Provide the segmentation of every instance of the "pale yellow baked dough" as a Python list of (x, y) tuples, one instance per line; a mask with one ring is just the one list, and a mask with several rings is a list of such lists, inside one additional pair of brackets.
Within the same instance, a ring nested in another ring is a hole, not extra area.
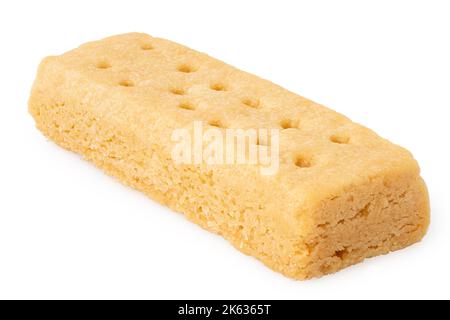
[[(131, 33), (89, 43), (60, 56), (45, 58), (40, 66), (29, 103), (29, 109), (41, 131), (60, 146), (79, 153), (111, 175), (175, 210), (206, 229), (221, 235), (241, 251), (257, 258), (271, 268), (295, 279), (306, 279), (334, 272), (367, 258), (403, 248), (420, 240), (426, 232), (429, 222), (429, 202), (426, 187), (419, 174), (419, 167), (408, 151), (381, 138), (372, 131), (325, 107), (290, 92), (270, 82), (244, 72), (206, 55), (172, 42), (143, 34)], [(223, 128), (280, 128), (280, 169), (276, 175), (262, 175), (257, 167), (248, 165), (219, 165), (215, 166), (175, 164), (171, 159), (172, 129), (189, 126), (195, 120), (220, 123)], [(194, 109), (179, 108), (186, 103)]]

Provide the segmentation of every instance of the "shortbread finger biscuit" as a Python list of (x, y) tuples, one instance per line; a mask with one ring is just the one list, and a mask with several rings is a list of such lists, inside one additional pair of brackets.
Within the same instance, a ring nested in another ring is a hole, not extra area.
[[(111, 175), (175, 210), (206, 229), (221, 235), (241, 251), (257, 258), (274, 270), (296, 279), (306, 279), (332, 273), (368, 258), (403, 248), (420, 240), (426, 232), (429, 222), (429, 203), (426, 187), (419, 174), (419, 167), (408, 151), (383, 139), (368, 129), (325, 107), (290, 92), (270, 82), (234, 68), (220, 61), (175, 43), (143, 34), (131, 33), (86, 44), (63, 55), (44, 59), (40, 66), (29, 103), (29, 109), (39, 129), (48, 137), (63, 147), (81, 154)], [(199, 121), (220, 131), (228, 129), (265, 128), (279, 130), (279, 167), (275, 174), (262, 174), (258, 165), (187, 163), (179, 163), (173, 159), (173, 132), (181, 128), (191, 128), (192, 124)]]

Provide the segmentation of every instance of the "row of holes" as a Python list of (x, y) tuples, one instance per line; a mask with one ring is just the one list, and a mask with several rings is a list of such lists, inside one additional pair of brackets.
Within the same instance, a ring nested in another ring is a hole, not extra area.
[[(285, 130), (290, 129), (299, 129), (299, 127), (298, 122), (290, 120), (284, 120), (280, 121), (280, 127)], [(351, 139), (347, 136), (339, 135), (333, 135), (329, 138), (331, 142), (338, 144), (348, 144), (350, 140)], [(186, 110), (192, 111), (195, 110), (195, 106), (192, 104), (188, 102), (182, 102), (179, 104), (179, 108)], [(221, 125), (213, 125), (220, 128), (225, 128), (225, 126)]]
[[(247, 106), (253, 108), (257, 108), (260, 106), (260, 102), (256, 99), (247, 98), (242, 100), (242, 103)], [(185, 73), (190, 73), (196, 71), (196, 68), (190, 65), (186, 64), (182, 64), (177, 67), (177, 71)], [(215, 83), (210, 85), (210, 89), (216, 91), (228, 91), (225, 85), (221, 83)], [(108, 69), (112, 67), (110, 63), (106, 61), (99, 61), (96, 66), (100, 69)], [(118, 84), (124, 87), (133, 87), (135, 86), (133, 82), (129, 80), (121, 80)], [(178, 95), (184, 95), (185, 91), (182, 89), (178, 89), (176, 88), (171, 90), (172, 93)], [(153, 46), (149, 44), (143, 44), (141, 47), (142, 50), (152, 50)]]
[[(96, 67), (99, 69), (108, 69), (112, 67), (112, 65), (107, 61), (101, 61), (97, 63)], [(146, 43), (141, 45), (141, 49), (145, 51), (152, 50), (155, 48), (151, 45), (152, 44)], [(129, 86), (131, 85), (126, 85)], [(128, 80), (127, 82), (129, 82)]]
[[(294, 161), (294, 165), (300, 168), (308, 168), (312, 166), (312, 162), (304, 157), (297, 157)], [(347, 136), (333, 135), (328, 139), (332, 142), (338, 144), (348, 144), (350, 140)], [(283, 120), (279, 123), (282, 129), (298, 129), (298, 123), (291, 120)], [(177, 71), (184, 73), (191, 73), (197, 70), (195, 67), (187, 64), (182, 64), (177, 67)], [(255, 99), (247, 98), (242, 100), (242, 103), (252, 108), (258, 108), (260, 104), (259, 100)], [(210, 86), (210, 89), (216, 91), (225, 91), (227, 90), (226, 86), (220, 83), (215, 83)], [(96, 64), (98, 69), (110, 69), (112, 66), (108, 61), (102, 61)], [(187, 110), (195, 110), (195, 106), (193, 104), (186, 102), (181, 102), (179, 108)], [(207, 125), (219, 128), (224, 128), (224, 126), (219, 120), (210, 120)], [(133, 87), (134, 83), (129, 80), (121, 80), (118, 85), (125, 87)], [(182, 89), (178, 88), (174, 88), (169, 91), (176, 95), (184, 95), (187, 93)], [(152, 50), (155, 48), (150, 44), (146, 43), (146, 44), (141, 45), (141, 49), (145, 51)], [(257, 145), (264, 146), (268, 145), (258, 139)]]
[[(347, 144), (350, 142), (350, 138), (348, 136), (340, 135), (333, 135), (328, 138), (332, 143), (339, 144)], [(308, 168), (312, 166), (312, 162), (304, 157), (297, 157), (294, 161), (294, 165), (300, 168)], [(298, 129), (298, 123), (290, 120), (282, 120), (280, 123), (280, 127), (283, 129)], [(180, 108), (188, 110), (195, 110), (195, 107), (191, 104), (186, 102), (182, 102), (179, 106)], [(226, 128), (221, 122), (217, 120), (213, 120), (208, 122), (209, 125), (219, 128)], [(262, 146), (270, 146), (259, 139), (257, 141), (257, 145)]]
[[(197, 70), (196, 69), (196, 68), (186, 64), (184, 64), (177, 67), (177, 71), (184, 73), (191, 73)], [(101, 61), (97, 63), (96, 66), (99, 69), (108, 69), (112, 67), (112, 65), (107, 61)], [(226, 89), (219, 84), (212, 89), (219, 91), (223, 91)]]
[[(194, 110), (197, 108), (191, 103), (187, 102), (183, 102), (179, 104), (179, 106), (180, 108), (188, 110)], [(246, 106), (254, 108), (253, 104), (249, 104), (249, 100), (248, 99), (244, 99), (240, 101)], [(180, 90), (178, 89), (174, 89), (176, 90), (172, 90), (170, 91), (175, 94), (179, 94)], [(282, 127), (285, 129), (287, 128)], [(175, 93), (176, 92), (178, 93)]]

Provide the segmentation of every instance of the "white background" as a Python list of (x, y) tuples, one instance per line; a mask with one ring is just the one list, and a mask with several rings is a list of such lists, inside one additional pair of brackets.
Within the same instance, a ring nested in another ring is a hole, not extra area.
[[(333, 298), (450, 298), (449, 146), (450, 142), (450, 1), (444, 1), (202, 1), (0, 1), (0, 138), (0, 298), (281, 298), (300, 299)], [(421, 243), (399, 252), (372, 259), (331, 276), (305, 282), (293, 281), (270, 270), (255, 259), (241, 254), (224, 240), (203, 230), (137, 192), (125, 187), (76, 155), (61, 149), (41, 135), (27, 111), (27, 98), (40, 59), (47, 55), (59, 54), (88, 41), (131, 31), (140, 31), (182, 43), (282, 85), (291, 90), (328, 106), (373, 129), (383, 136), (410, 149), (418, 160), (431, 194), (432, 222), (428, 235)]]

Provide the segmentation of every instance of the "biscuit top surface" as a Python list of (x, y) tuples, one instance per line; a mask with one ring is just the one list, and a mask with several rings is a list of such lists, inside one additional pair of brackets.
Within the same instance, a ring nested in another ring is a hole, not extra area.
[(99, 115), (121, 120), (121, 125), (128, 125), (144, 140), (159, 128), (164, 143), (170, 141), (170, 132), (174, 129), (188, 125), (198, 119), (224, 128), (280, 128), (280, 168), (278, 174), (261, 178), (272, 182), (277, 181), (288, 191), (306, 191), (313, 193), (318, 190), (335, 190), (344, 186), (366, 181), (389, 172), (407, 171), (418, 175), (418, 167), (408, 151), (381, 138), (370, 130), (327, 108), (288, 91), (268, 81), (239, 70), (204, 54), (167, 40), (152, 37), (145, 34), (132, 33), (112, 37), (99, 41), (88, 43), (61, 56), (48, 58), (47, 62), (61, 64), (68, 73), (75, 74), (86, 81), (90, 87), (106, 92), (105, 96), (112, 100), (133, 101), (126, 104), (99, 103), (93, 107)]

